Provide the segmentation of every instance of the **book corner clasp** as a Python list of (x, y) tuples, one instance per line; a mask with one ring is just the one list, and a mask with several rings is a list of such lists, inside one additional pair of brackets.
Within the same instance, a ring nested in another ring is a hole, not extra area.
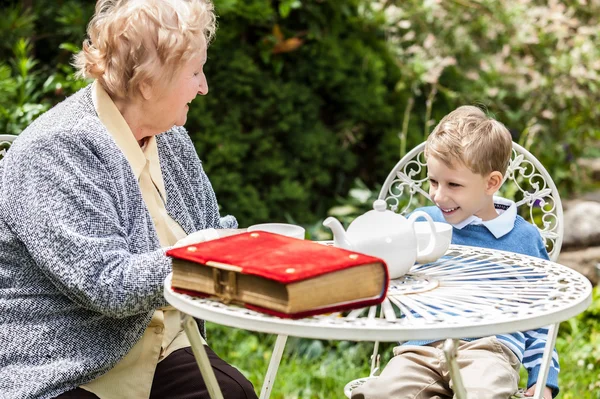
[(223, 303), (228, 304), (237, 297), (237, 275), (235, 271), (227, 270), (222, 270), (217, 268), (213, 268), (212, 274), (213, 278), (214, 290), (214, 295), (218, 297)]

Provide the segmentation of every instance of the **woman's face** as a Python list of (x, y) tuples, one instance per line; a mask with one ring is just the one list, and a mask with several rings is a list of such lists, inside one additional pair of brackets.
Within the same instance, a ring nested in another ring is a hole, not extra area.
[(197, 95), (206, 95), (208, 92), (208, 86), (206, 78), (203, 71), (203, 67), (207, 59), (207, 53), (205, 48), (201, 53), (189, 60), (180, 70), (166, 90), (161, 93), (156, 93), (148, 103), (145, 112), (145, 116), (155, 121), (155, 127), (160, 127), (160, 131), (168, 131), (173, 125), (182, 126), (186, 123), (190, 102), (195, 99)]

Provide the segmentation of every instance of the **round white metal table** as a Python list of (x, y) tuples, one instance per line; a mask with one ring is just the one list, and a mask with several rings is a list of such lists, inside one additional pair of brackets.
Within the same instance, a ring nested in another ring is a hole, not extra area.
[[(592, 286), (586, 278), (572, 269), (553, 262), (514, 253), (483, 248), (452, 245), (444, 257), (433, 263), (413, 266), (409, 274), (390, 282), (387, 297), (381, 306), (296, 320), (278, 318), (239, 307), (204, 298), (198, 298), (172, 292), (170, 285), (170, 275), (165, 281), (165, 297), (170, 304), (187, 315), (228, 326), (280, 335), (284, 345), (287, 335), (313, 339), (371, 341), (401, 341), (415, 339), (440, 339), (477, 337), (528, 330), (557, 324), (584, 311), (591, 302)], [(283, 347), (275, 351), (260, 398), (268, 397)], [(557, 331), (551, 331), (552, 338), (552, 347)]]

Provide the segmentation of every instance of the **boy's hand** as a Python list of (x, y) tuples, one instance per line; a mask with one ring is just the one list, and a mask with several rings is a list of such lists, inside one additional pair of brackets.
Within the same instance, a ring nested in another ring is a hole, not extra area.
[[(546, 399), (552, 399), (552, 391), (549, 387), (545, 387), (544, 389), (543, 398)], [(534, 395), (535, 391), (536, 384), (534, 384), (525, 392), (524, 396), (527, 397), (531, 397)]]

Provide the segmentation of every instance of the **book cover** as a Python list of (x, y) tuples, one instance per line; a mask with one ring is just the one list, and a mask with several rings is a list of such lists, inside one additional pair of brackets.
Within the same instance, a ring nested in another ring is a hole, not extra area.
[(215, 297), (223, 301), (241, 304), (248, 308), (278, 316), (295, 318), (374, 305), (382, 302), (385, 297), (389, 281), (387, 265), (379, 258), (313, 242), (261, 231), (250, 232), (169, 250), (166, 254), (173, 258), (173, 268), (172, 287), (174, 291), (195, 295)]

